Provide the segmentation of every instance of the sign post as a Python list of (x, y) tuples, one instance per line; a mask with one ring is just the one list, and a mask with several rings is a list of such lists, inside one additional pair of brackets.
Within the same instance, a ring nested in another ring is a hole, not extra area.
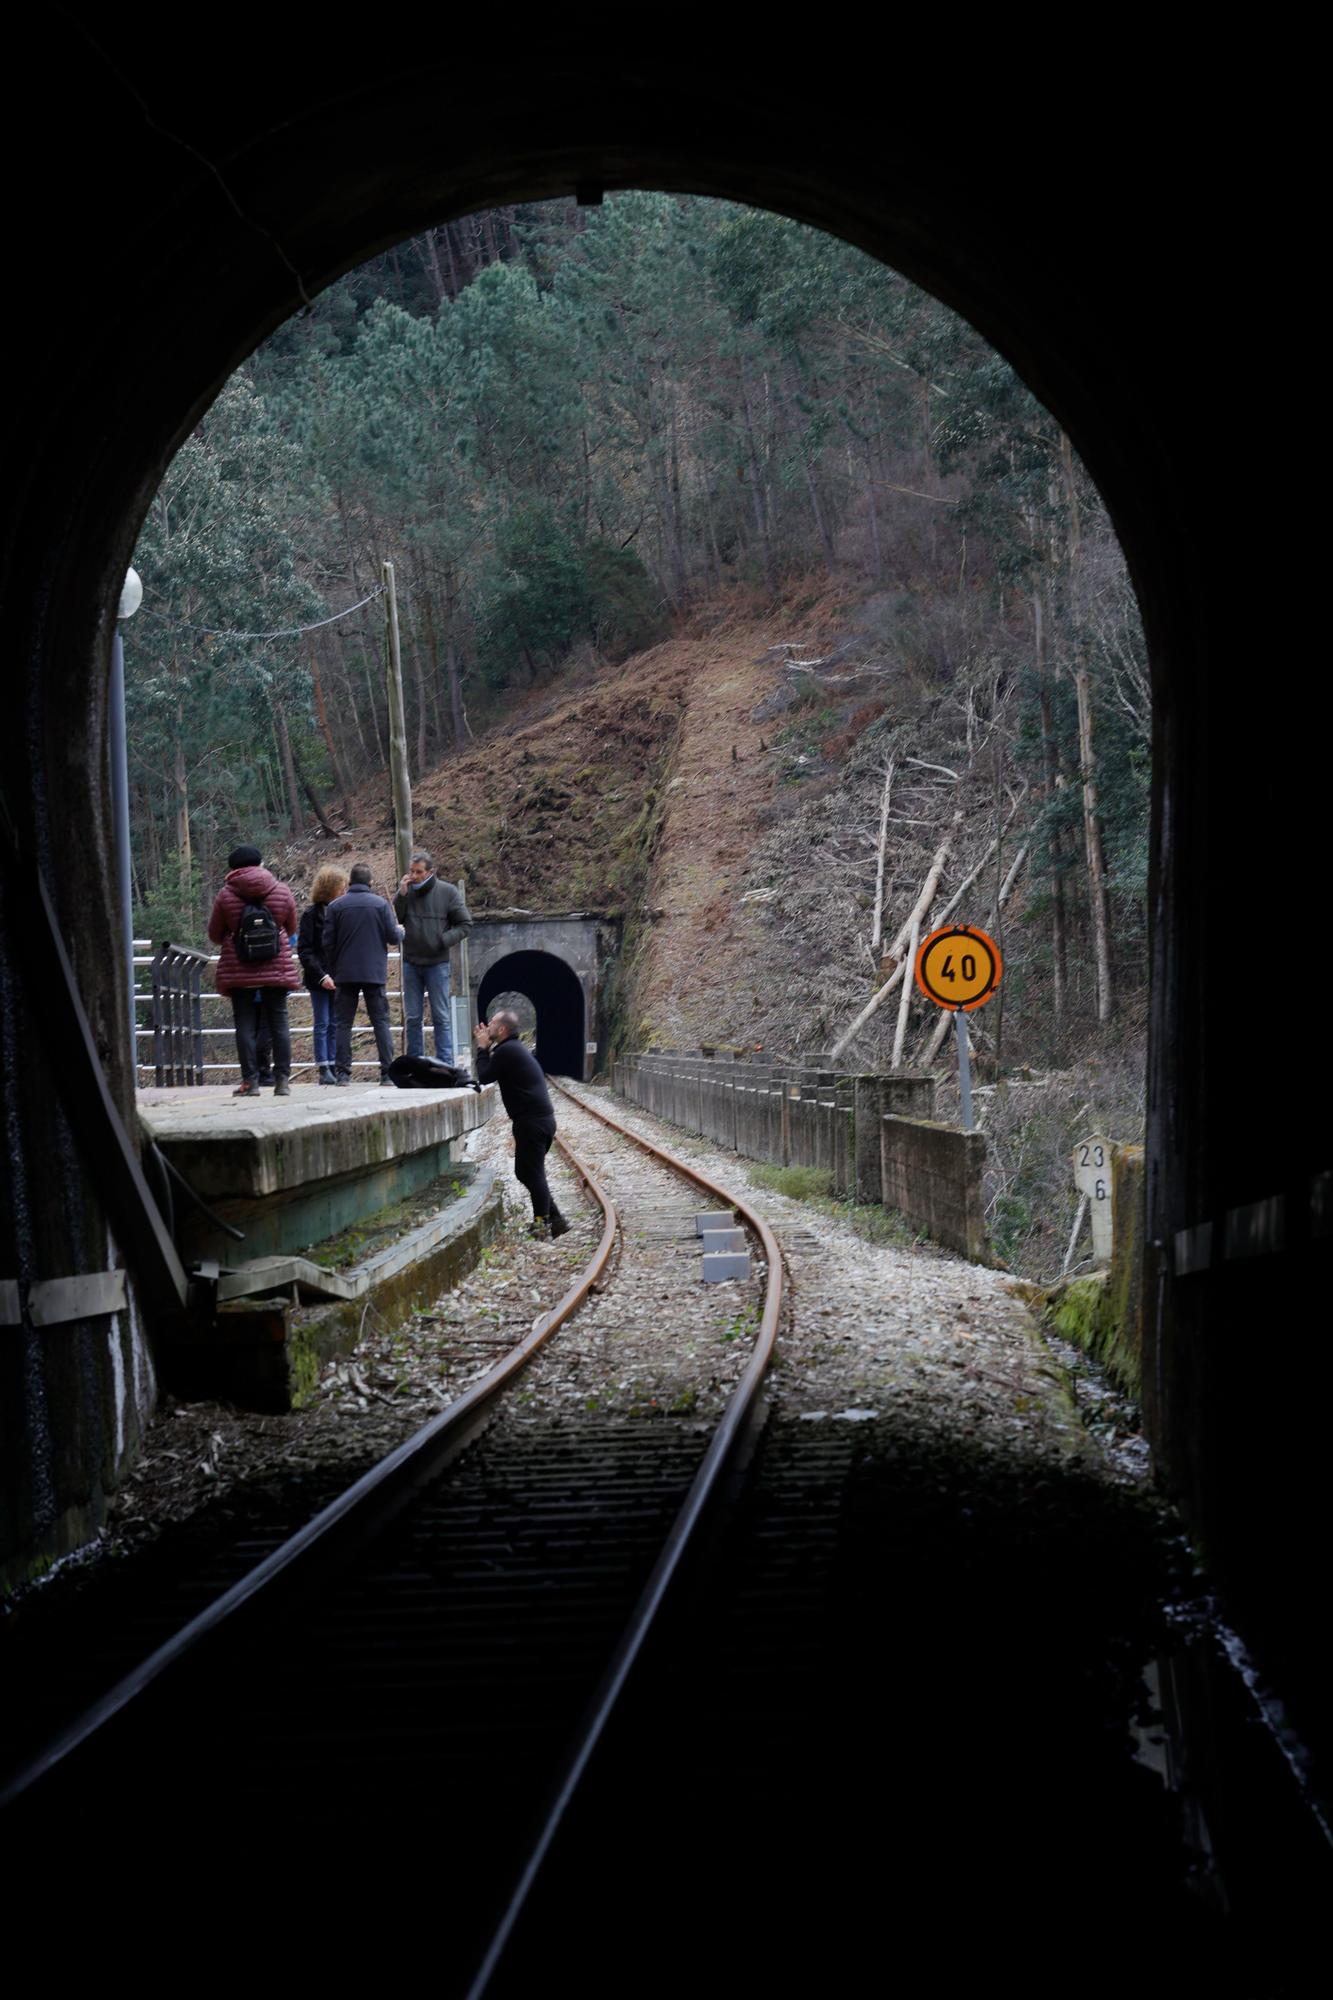
[(1074, 1151), (1074, 1178), (1081, 1195), (1079, 1220), (1085, 1205), (1091, 1209), (1094, 1261), (1100, 1264), (1110, 1262), (1113, 1239), (1113, 1212), (1110, 1144), (1102, 1134), (1094, 1134), (1077, 1145)]
[(959, 1063), (961, 1117), (964, 1130), (973, 1130), (969, 1043), (965, 1015), (985, 1005), (1000, 983), (1003, 967), (999, 948), (989, 935), (973, 926), (954, 925), (935, 930), (920, 944), (915, 963), (916, 984), (930, 1001), (954, 1014)]

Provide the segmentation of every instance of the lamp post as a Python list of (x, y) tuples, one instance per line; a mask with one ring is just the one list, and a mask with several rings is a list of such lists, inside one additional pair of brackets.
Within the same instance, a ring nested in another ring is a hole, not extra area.
[(124, 663), (121, 624), (135, 614), (143, 599), (143, 585), (134, 568), (128, 570), (119, 601), (113, 638), (109, 714), (110, 781), (114, 819), (118, 886), (121, 909), (126, 970), (128, 977), (130, 1047), (133, 1077), (137, 1086), (137, 1022), (134, 967), (128, 771)]

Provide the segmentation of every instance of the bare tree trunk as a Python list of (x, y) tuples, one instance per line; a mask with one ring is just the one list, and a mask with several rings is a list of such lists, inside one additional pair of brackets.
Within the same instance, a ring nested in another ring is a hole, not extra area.
[(881, 579), (883, 574), (883, 559), (877, 505), (875, 494), (875, 481), (869, 453), (867, 449), (866, 462), (867, 490), (870, 518), (874, 567), (874, 573), (877, 580)]
[(417, 598), (425, 640), (431, 720), (438, 753), (445, 740), (439, 701), (440, 666), (438, 640), (432, 592), (422, 583)]
[(309, 780), (301, 773), (301, 786), (320, 826), (325, 833), (331, 837), (337, 837), (337, 830), (331, 824)]
[(392, 801), (395, 832), (395, 865), (399, 877), (408, 871), (413, 843), (413, 826), (411, 784), (407, 764), (406, 727), (402, 691), (401, 654), (394, 567), (387, 559), (381, 566), (385, 589), (387, 653), (387, 684), (390, 731)]
[(836, 561), (833, 544), (820, 503), (815, 484), (808, 462), (802, 455), (802, 467), (811, 504), (814, 519), (824, 552), (827, 565), (831, 571), (835, 567)]
[(777, 582), (763, 492), (763, 482), (749, 401), (742, 373), (739, 378), (752, 485), (753, 508), (763, 561), (765, 583), (770, 593), (776, 595)]
[(1060, 434), (1061, 459), (1066, 498), (1070, 519), (1070, 557), (1077, 555), (1081, 540), (1081, 519), (1071, 441), (1063, 429)]
[[(1060, 781), (1050, 694), (1046, 671), (1044, 608), (1040, 588), (1033, 590), (1036, 671), (1039, 693), (1045, 790), (1048, 800), (1054, 797)], [(1067, 983), (1066, 929), (1063, 882), (1060, 865), (1062, 846), (1058, 829), (1051, 832), (1052, 881), (1053, 1009), (1057, 1022), (1063, 1019), (1066, 1006)]]
[(685, 561), (680, 482), (679, 436), (677, 414), (677, 400), (673, 391), (670, 406), (670, 461), (669, 484), (673, 562), (677, 597), (682, 606), (688, 602), (688, 586)]
[(1112, 1012), (1112, 989), (1106, 885), (1095, 782), (1090, 682), (1087, 669), (1080, 667), (1075, 675), (1078, 708), (1085, 839), (1097, 978), (1097, 1012), (1100, 1023), (1109, 1022)]
[(435, 229), (431, 228), (427, 230), (421, 240), (425, 249), (424, 261), (427, 267), (435, 290), (437, 307), (447, 296), (445, 281), (439, 260)]
[(472, 734), (467, 725), (462, 696), (460, 665), (456, 646), (452, 636), (446, 641), (446, 659), (452, 727), (455, 743), (461, 746), (465, 733)]
[(411, 619), (417, 725), (417, 749), (416, 766), (419, 779), (425, 773), (428, 763), (427, 713), (426, 678), (421, 647), (417, 635), (415, 618), (411, 611), (411, 601), (409, 597), (409, 615)]
[(173, 766), (176, 824), (176, 844), (181, 866), (181, 877), (187, 896), (191, 893), (192, 871), (192, 858), (189, 807), (188, 777), (184, 748), (184, 700), (178, 693), (176, 705), (176, 724)]
[[(913, 982), (904, 976), (890, 1065), (893, 1070), (900, 1066), (912, 993)], [(914, 910), (904, 966), (914, 966), (920, 939), (921, 918)]]
[(908, 975), (914, 976), (914, 969), (906, 958), (901, 956), (914, 932), (917, 936), (934, 900), (941, 874), (963, 816), (960, 808), (953, 816), (949, 830), (935, 852), (917, 903), (891, 946), (889, 955), (901, 959), (897, 968), (883, 986), (879, 988), (831, 1050), (830, 1060), (838, 1059), (870, 1018)]
[(368, 695), (368, 709), (377, 757), (377, 770), (387, 770), (388, 756), (380, 731), (377, 707), (377, 688), (371, 662), (371, 652), (367, 649), (362, 656)]
[(895, 758), (891, 755), (886, 769), (882, 794), (877, 850), (875, 900), (871, 939), (871, 953), (877, 952), (881, 943), (887, 835), (892, 782), (895, 768)]
[(714, 584), (720, 591), (722, 580), (722, 566), (714, 516), (713, 495), (710, 487), (705, 487), (704, 496), (704, 509)]
[(295, 836), (302, 831), (302, 817), (295, 765), (286, 717), (280, 702), (275, 698), (272, 705), (273, 718), (286, 790), (290, 832)]
[(322, 678), (317, 648), (312, 637), (310, 649), (312, 681), (317, 717), (329, 759), (330, 771), (342, 801), (345, 816), (350, 822), (350, 787), (345, 769), (329, 724), (323, 689)]
[(345, 656), (338, 656), (338, 669), (341, 682), (342, 696), (340, 715), (344, 717), (350, 715), (360, 751), (360, 770), (363, 775), (370, 769), (371, 760), (370, 753), (360, 715), (360, 705), (354, 692), (351, 674)]

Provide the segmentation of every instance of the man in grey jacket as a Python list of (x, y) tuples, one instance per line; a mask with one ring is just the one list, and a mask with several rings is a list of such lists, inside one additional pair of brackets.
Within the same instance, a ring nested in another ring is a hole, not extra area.
[(407, 1055), (424, 1056), (424, 1001), (429, 999), (437, 1059), (451, 1064), (454, 1060), (450, 1019), (450, 949), (473, 925), (458, 887), (437, 877), (432, 856), (419, 850), (412, 857), (409, 872), (402, 877), (393, 908), (404, 931), (402, 969)]

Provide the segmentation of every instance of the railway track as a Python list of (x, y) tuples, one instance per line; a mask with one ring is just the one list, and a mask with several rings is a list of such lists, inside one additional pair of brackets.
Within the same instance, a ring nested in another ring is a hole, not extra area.
[[(703, 1524), (753, 1425), (781, 1311), (781, 1257), (768, 1227), (732, 1195), (589, 1105), (561, 1117), (596, 1138), (596, 1169), (561, 1139), (561, 1150), (603, 1213), (600, 1243), (557, 1306), (448, 1408), (135, 1667), (8, 1783), (1, 1822), (36, 1853), (110, 1798), (118, 1834), (194, 1880), (261, 1854), (284, 1882), (314, 1888), (350, 1868), (357, 1879), (391, 1855), (396, 1894), (429, 1898), (449, 1919), (449, 1950), (437, 1973), (445, 1990), (483, 1993), (503, 1961), (507, 1939)], [(692, 1214), (700, 1205), (733, 1207), (754, 1236), (766, 1274), (757, 1336), (749, 1355), (739, 1355), (716, 1423), (578, 1412), (576, 1421), (533, 1420), (519, 1401), (525, 1373), (551, 1355), (558, 1333), (591, 1304), (603, 1341), (615, 1340), (618, 1297), (688, 1323), (703, 1293)], [(162, 1851), (165, 1828), (186, 1829), (184, 1844)]]

